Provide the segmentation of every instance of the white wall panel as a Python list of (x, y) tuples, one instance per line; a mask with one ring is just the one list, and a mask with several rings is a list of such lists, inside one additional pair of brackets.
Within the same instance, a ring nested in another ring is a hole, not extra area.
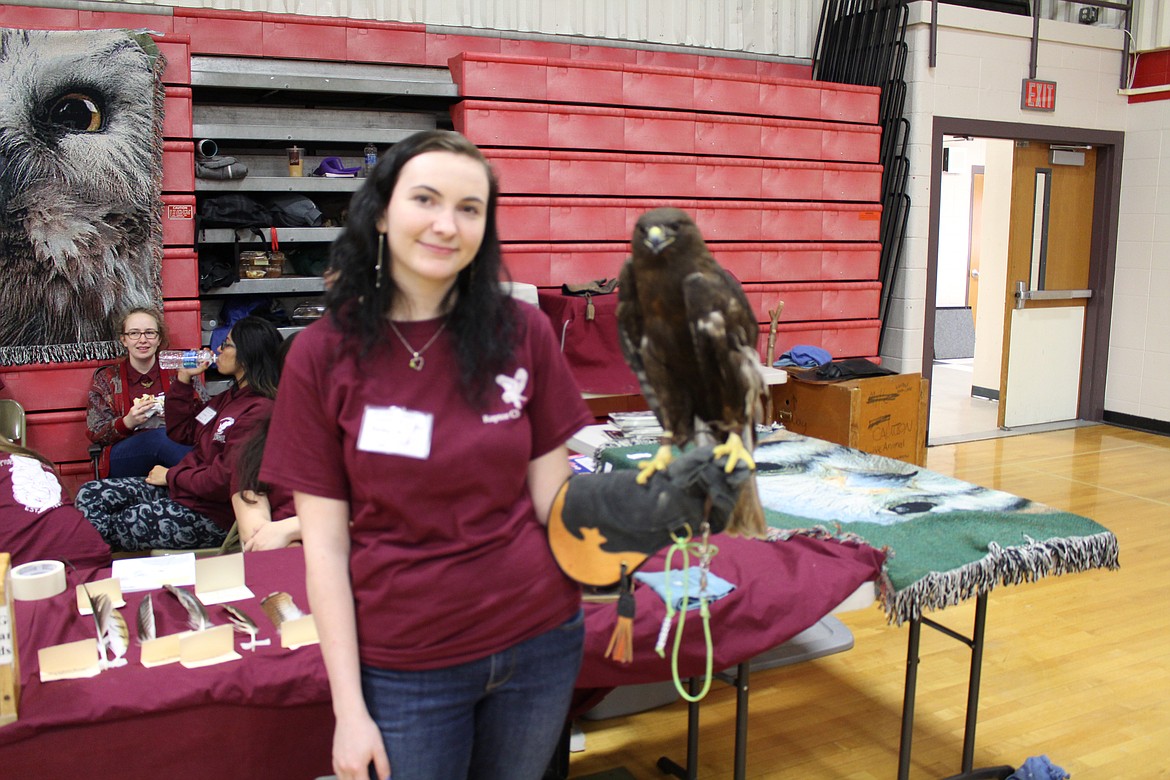
[[(464, 28), (494, 32), (576, 36), (806, 59), (811, 59), (822, 0), (133, 0), (135, 4), (344, 17)], [(115, 5), (121, 0), (102, 0)]]
[(1137, 50), (1142, 51), (1170, 47), (1170, 5), (1162, 0), (1137, 0), (1135, 11), (1135, 21), (1133, 26)]
[[(137, 4), (345, 17), (540, 34), (580, 36), (710, 48), (786, 57), (811, 58), (823, 0), (549, 0), (128, 0), (129, 4)], [(1135, 48), (1140, 51), (1170, 47), (1170, 3), (1159, 0), (1135, 0), (1132, 24)], [(1075, 23), (1083, 4), (1064, 0), (1039, 0), (1042, 18)], [(1124, 14), (1117, 10), (1101, 9), (1096, 27), (1122, 27)], [(123, 0), (101, 0), (115, 5)]]

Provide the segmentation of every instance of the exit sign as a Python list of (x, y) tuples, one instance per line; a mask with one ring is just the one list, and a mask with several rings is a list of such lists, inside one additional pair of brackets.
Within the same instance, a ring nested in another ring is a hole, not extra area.
[(1026, 109), (1048, 111), (1055, 111), (1057, 82), (1031, 79), (1023, 79), (1021, 108)]

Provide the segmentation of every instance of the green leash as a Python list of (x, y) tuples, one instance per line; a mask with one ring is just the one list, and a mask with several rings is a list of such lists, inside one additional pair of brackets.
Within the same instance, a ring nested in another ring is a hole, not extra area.
[[(661, 626), (655, 649), (659, 657), (665, 657), (665, 648), (674, 616), (678, 612), (678, 619), (671, 656), (672, 676), (674, 684), (681, 697), (688, 702), (698, 702), (706, 696), (711, 686), (713, 666), (713, 642), (711, 636), (709, 602), (707, 595), (707, 578), (711, 559), (719, 549), (709, 543), (709, 524), (703, 520), (701, 541), (695, 542), (688, 525), (684, 535), (676, 536), (666, 555), (664, 571), (664, 585), (666, 613)], [(690, 557), (692, 553), (698, 555), (700, 574), (699, 601), (704, 633), (706, 657), (704, 686), (696, 695), (690, 694), (685, 688), (679, 673), (678, 662), (686, 615), (689, 605), (689, 588), (684, 588), (680, 610), (676, 610), (673, 605), (674, 600), (671, 591), (671, 563), (675, 552), (682, 552), (682, 570), (689, 582)]]

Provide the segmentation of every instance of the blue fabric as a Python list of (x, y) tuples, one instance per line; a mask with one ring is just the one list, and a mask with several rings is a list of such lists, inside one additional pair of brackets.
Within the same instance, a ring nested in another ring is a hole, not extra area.
[[(681, 610), (684, 596), (688, 598), (687, 610), (699, 609), (700, 605), (700, 579), (701, 573), (698, 567), (692, 566), (685, 570), (674, 569), (669, 572), (670, 580), (670, 595), (675, 610)], [(650, 587), (666, 602), (666, 597), (667, 572), (636, 572), (634, 578)], [(707, 573), (707, 598), (709, 602), (723, 597), (735, 589), (734, 585), (713, 573)]]
[(1071, 777), (1064, 769), (1052, 763), (1046, 755), (1030, 757), (1006, 780), (1066, 780)]
[(484, 658), (450, 667), (425, 670), (391, 670), (362, 666), (363, 695), (371, 715), (382, 731), (394, 780), (448, 780), (453, 777), (480, 780), (540, 780), (552, 758), (566, 720), (583, 653), (585, 629), (584, 613), (582, 609), (569, 621), (541, 635)]
[(222, 307), (219, 320), (221, 324), (213, 330), (208, 345), (213, 352), (218, 350), (219, 346), (224, 342), (232, 327), (235, 323), (254, 312), (266, 300), (259, 298), (247, 298), (224, 303)]
[(175, 466), (193, 447), (175, 442), (167, 437), (164, 427), (141, 431), (113, 445), (110, 450), (108, 476), (112, 478), (146, 476), (155, 465), (161, 465), (168, 468)]
[(832, 361), (832, 355), (826, 350), (817, 346), (807, 345), (797, 345), (781, 355), (774, 363), (774, 367), (793, 366), (807, 368), (822, 366)]

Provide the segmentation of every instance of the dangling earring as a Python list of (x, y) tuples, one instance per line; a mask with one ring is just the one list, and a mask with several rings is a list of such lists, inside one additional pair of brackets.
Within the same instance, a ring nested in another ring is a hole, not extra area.
[(383, 263), (383, 247), (386, 238), (386, 234), (379, 232), (377, 243), (377, 259), (375, 272), (376, 274), (376, 289), (380, 289), (382, 281)]

